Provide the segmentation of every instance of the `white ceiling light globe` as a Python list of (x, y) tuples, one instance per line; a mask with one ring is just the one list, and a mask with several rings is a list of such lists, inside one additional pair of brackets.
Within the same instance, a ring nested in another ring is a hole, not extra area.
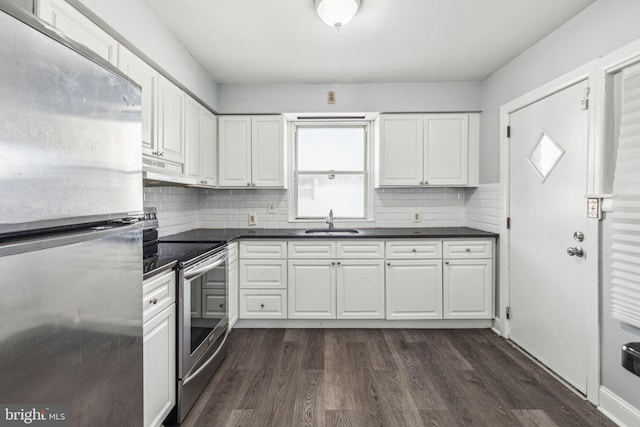
[(338, 29), (350, 22), (360, 6), (360, 0), (314, 0), (317, 13), (326, 24)]

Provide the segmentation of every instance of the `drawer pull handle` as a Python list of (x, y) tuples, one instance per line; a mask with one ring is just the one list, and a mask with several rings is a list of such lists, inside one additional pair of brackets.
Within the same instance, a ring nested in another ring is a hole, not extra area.
[(151, 304), (155, 304), (153, 305), (157, 304), (158, 300), (157, 298), (152, 298), (149, 302)]

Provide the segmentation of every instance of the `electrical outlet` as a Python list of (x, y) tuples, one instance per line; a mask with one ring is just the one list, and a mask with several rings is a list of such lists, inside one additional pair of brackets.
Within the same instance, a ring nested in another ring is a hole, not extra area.
[(413, 215), (413, 222), (420, 222), (421, 218), (420, 219), (420, 214), (419, 212), (415, 212)]
[(335, 104), (335, 92), (333, 91), (329, 91), (328, 94), (327, 98), (328, 104)]
[(268, 211), (270, 214), (274, 214), (276, 213), (276, 209), (275, 205), (269, 205), (268, 210)]
[(250, 226), (256, 225), (257, 223), (257, 219), (255, 214), (249, 214), (248, 218), (248, 222)]

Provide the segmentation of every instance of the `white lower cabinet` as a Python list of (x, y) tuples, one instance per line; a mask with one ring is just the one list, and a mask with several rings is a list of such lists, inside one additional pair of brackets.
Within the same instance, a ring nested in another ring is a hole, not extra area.
[(493, 270), (493, 240), (459, 240), (445, 241), (443, 249), (444, 254), (443, 279), (443, 306), (445, 319), (490, 319), (494, 317)]
[(289, 260), (288, 271), (289, 282), (288, 291), (288, 306), (289, 310), (288, 317), (294, 319), (336, 319), (336, 262), (328, 260)]
[(337, 299), (337, 319), (383, 319), (385, 315), (385, 273), (383, 260), (346, 260), (337, 262)]
[(287, 319), (287, 246), (286, 241), (268, 240), (259, 240), (240, 242), (238, 250), (240, 258), (238, 262), (239, 310), (239, 318), (244, 319)]
[[(227, 274), (228, 274), (229, 292), (228, 301), (229, 315), (229, 329), (233, 328), (239, 317), (238, 294), (238, 286), (239, 282), (238, 273), (238, 261), (236, 256), (235, 260), (231, 260), (231, 256)], [(238, 243), (233, 243), (236, 245)]]
[(176, 403), (176, 315), (175, 292), (175, 273), (171, 271), (159, 277), (147, 280), (143, 284), (143, 402), (144, 426), (160, 426)]
[(386, 267), (386, 319), (442, 319), (442, 261), (438, 259), (427, 259), (425, 260), (398, 260), (388, 261)]

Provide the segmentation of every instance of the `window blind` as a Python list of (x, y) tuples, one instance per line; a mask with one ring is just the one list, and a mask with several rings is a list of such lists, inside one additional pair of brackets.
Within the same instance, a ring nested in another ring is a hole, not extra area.
[(612, 245), (612, 316), (635, 327), (640, 327), (640, 65), (635, 65), (622, 71), (622, 103), (621, 118), (613, 192), (613, 205), (612, 224), (613, 228)]

